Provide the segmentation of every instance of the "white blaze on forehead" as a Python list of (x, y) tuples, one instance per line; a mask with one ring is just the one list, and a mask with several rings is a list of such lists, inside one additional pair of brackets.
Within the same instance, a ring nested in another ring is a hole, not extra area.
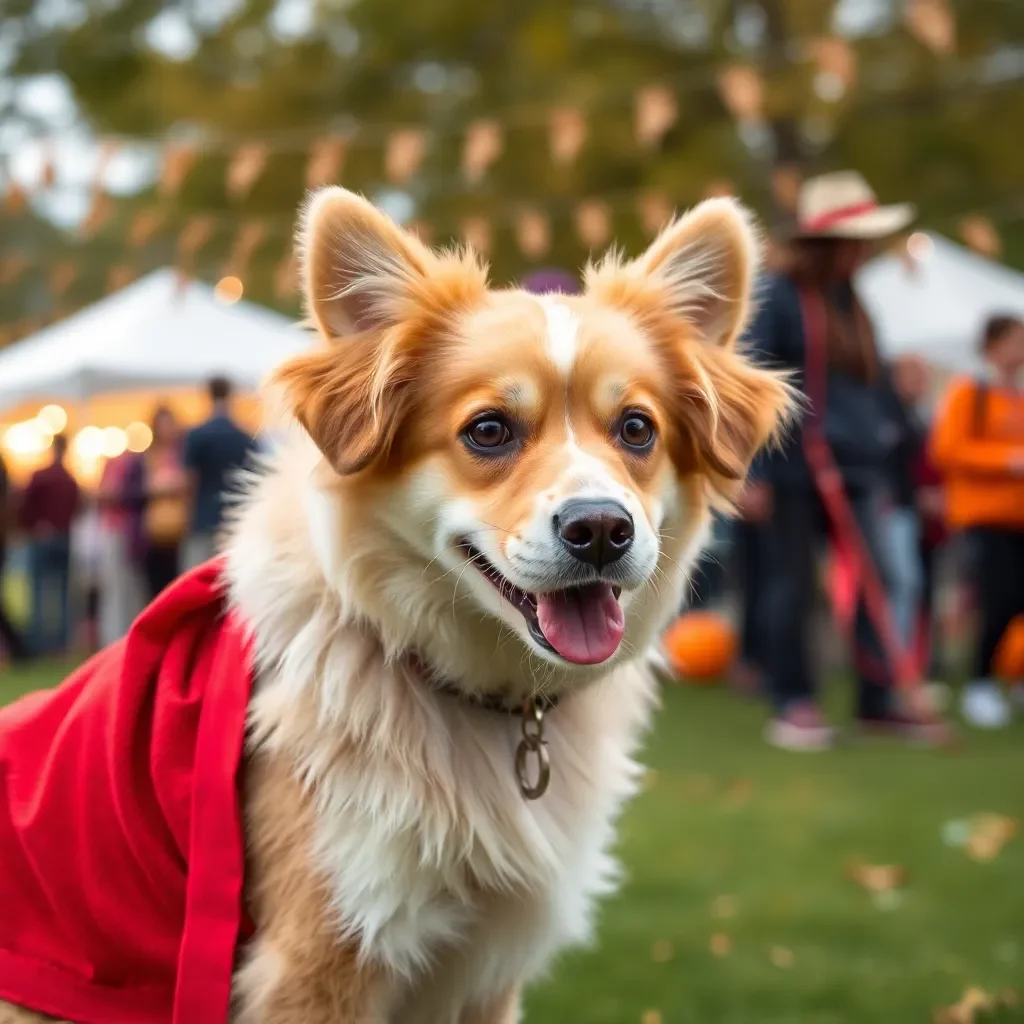
[(544, 311), (547, 328), (547, 351), (554, 364), (566, 375), (570, 373), (577, 351), (577, 341), (580, 322), (578, 317), (567, 304), (552, 296), (545, 296), (538, 299)]

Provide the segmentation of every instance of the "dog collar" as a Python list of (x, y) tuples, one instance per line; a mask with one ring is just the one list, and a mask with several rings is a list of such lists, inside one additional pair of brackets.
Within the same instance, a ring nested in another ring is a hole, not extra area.
[(435, 680), (420, 657), (412, 656), (411, 661), (416, 671), (439, 693), (474, 707), (511, 717), (519, 716), (521, 735), (515, 754), (515, 769), (520, 792), (526, 800), (539, 799), (547, 791), (550, 781), (550, 760), (545, 737), (545, 715), (558, 706), (558, 695), (537, 694), (519, 703), (510, 702), (506, 695), (498, 693), (471, 694), (449, 682)]

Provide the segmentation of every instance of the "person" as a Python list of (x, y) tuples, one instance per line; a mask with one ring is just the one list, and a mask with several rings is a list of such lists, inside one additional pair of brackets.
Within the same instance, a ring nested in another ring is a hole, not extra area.
[(209, 420), (187, 433), (184, 448), (184, 464), (191, 478), (192, 507), (189, 533), (184, 548), (184, 568), (192, 568), (212, 558), (216, 552), (217, 537), (224, 516), (225, 496), (231, 487), (232, 479), (257, 449), (255, 440), (235, 423), (230, 414), (229, 405), (231, 390), (230, 382), (225, 377), (215, 377), (209, 384), (212, 412)]
[(895, 427), (894, 442), (885, 461), (886, 489), (882, 522), (889, 570), (891, 600), (895, 622), (902, 643), (908, 647), (915, 646), (924, 581), (921, 554), (921, 511), (918, 506), (917, 475), (926, 439), (926, 429), (918, 411), (928, 389), (928, 366), (920, 356), (909, 353), (894, 360), (884, 388), (886, 414)]
[(71, 527), (79, 506), (80, 494), (78, 484), (65, 465), (68, 445), (65, 435), (57, 434), (52, 441), (52, 463), (33, 474), (23, 496), (20, 509), (20, 525), (29, 538), (29, 570), (32, 592), (30, 642), (34, 655), (62, 654), (69, 644), (69, 588)]
[(965, 715), (977, 725), (1001, 726), (1009, 719), (1009, 709), (996, 678), (995, 662), (998, 645), (1009, 623), (1024, 610), (1024, 391), (1024, 319), (1001, 314), (988, 319), (983, 332), (980, 350), (988, 371), (982, 379), (963, 378), (953, 381), (936, 419), (931, 440), (932, 455), (945, 480), (947, 523), (952, 530), (965, 533), (970, 543), (976, 602), (980, 620), (973, 658), (972, 678), (963, 697)]
[(4, 598), (4, 574), (7, 534), (9, 526), (11, 509), (13, 502), (13, 489), (6, 465), (0, 456), (0, 639), (5, 647), (7, 656), (14, 662), (23, 661), (27, 655), (25, 644), (19, 632), (6, 613)]
[(187, 482), (182, 460), (180, 431), (173, 413), (167, 406), (161, 406), (154, 413), (151, 424), (152, 442), (149, 448), (135, 459), (125, 482), (128, 502), (139, 511), (135, 548), (142, 566), (150, 600), (155, 597), (175, 580), (179, 572), (180, 548), (188, 526)]
[(854, 623), (854, 660), (857, 679), (856, 715), (863, 728), (925, 739), (938, 738), (933, 722), (897, 707), (893, 697), (896, 658), (877, 611), (885, 609), (886, 566), (882, 554), (878, 499), (896, 428), (885, 416), (882, 369), (871, 323), (853, 287), (853, 275), (871, 253), (873, 244), (905, 228), (915, 216), (912, 204), (881, 207), (867, 183), (856, 172), (844, 171), (806, 180), (798, 196), (798, 223), (787, 268), (769, 279), (749, 341), (761, 362), (787, 370), (805, 398), (805, 414), (780, 447), (757, 461), (739, 505), (748, 520), (771, 524), (765, 531), (764, 653), (765, 682), (774, 710), (765, 732), (769, 743), (790, 750), (823, 750), (835, 737), (819, 708), (817, 679), (808, 659), (815, 592), (815, 553), (820, 542), (831, 536), (857, 567), (859, 580)]
[(98, 547), (98, 632), (100, 645), (105, 647), (125, 635), (135, 617), (143, 608), (145, 590), (137, 562), (132, 558), (132, 537), (141, 536), (141, 525), (135, 525), (139, 514), (126, 502), (127, 480), (134, 463), (134, 456), (127, 452), (105, 461), (101, 475), (97, 496), (99, 513), (97, 543)]

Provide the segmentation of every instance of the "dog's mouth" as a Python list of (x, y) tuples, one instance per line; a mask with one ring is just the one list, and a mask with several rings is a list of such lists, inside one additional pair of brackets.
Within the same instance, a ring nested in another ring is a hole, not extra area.
[(522, 614), (531, 637), (540, 647), (574, 664), (587, 665), (599, 664), (611, 658), (620, 645), (625, 630), (625, 616), (619, 600), (621, 588), (610, 583), (598, 582), (539, 593), (526, 592), (510, 581), (471, 544), (464, 542), (460, 545), (475, 566), (505, 600)]

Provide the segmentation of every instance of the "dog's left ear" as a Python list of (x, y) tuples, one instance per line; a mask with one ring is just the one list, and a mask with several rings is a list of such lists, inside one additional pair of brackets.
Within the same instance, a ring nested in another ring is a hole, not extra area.
[(751, 291), (760, 260), (761, 242), (746, 210), (731, 198), (716, 198), (705, 201), (667, 227), (630, 269), (641, 274), (649, 284), (659, 289), (670, 310), (693, 326), (704, 340), (714, 345), (731, 346), (742, 332), (749, 316)]

